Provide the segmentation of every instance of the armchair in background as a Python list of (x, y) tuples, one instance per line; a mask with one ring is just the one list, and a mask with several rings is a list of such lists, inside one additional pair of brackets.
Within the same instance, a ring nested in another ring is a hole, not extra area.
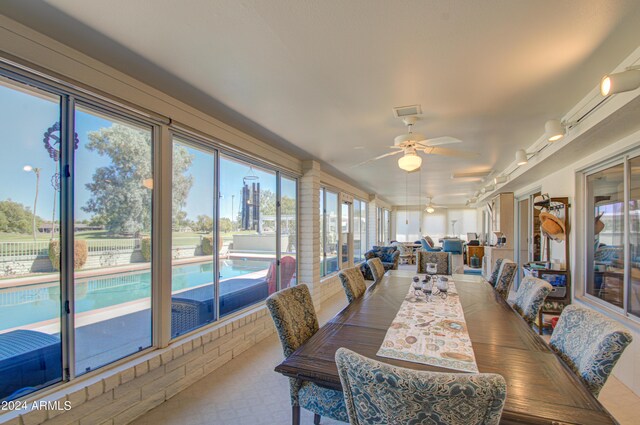
[(430, 252), (437, 252), (442, 251), (442, 247), (436, 247), (435, 248), (433, 240), (428, 236), (424, 236), (426, 237), (420, 239), (420, 244), (422, 245), (422, 249), (425, 251)]
[(442, 250), (445, 252), (448, 252), (452, 254), (463, 254), (463, 241), (459, 239), (455, 238), (457, 239), (444, 239), (443, 242), (443, 246)]
[[(391, 246), (387, 247), (375, 246), (373, 248), (365, 253), (365, 260), (368, 260), (372, 258), (379, 258), (384, 266), (385, 270), (396, 270), (398, 269), (400, 253), (396, 246)], [(366, 280), (375, 280), (369, 266), (365, 261), (360, 267), (362, 274)]]

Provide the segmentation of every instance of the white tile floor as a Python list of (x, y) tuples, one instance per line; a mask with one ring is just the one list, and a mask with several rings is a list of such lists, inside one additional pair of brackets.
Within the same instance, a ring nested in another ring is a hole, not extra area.
[[(291, 423), (291, 412), (287, 379), (274, 371), (274, 367), (282, 360), (282, 353), (279, 341), (275, 335), (264, 340), (227, 364), (135, 421), (134, 425), (198, 425), (202, 424), (215, 425), (287, 425)], [(640, 398), (612, 376), (601, 393), (600, 400), (622, 425), (636, 425), (640, 416)], [(321, 324), (328, 320), (347, 304), (343, 293), (339, 293), (328, 300), (319, 314), (319, 319)], [(301, 424), (313, 424), (313, 415), (303, 409)], [(325, 425), (342, 423), (323, 418), (321, 423)]]

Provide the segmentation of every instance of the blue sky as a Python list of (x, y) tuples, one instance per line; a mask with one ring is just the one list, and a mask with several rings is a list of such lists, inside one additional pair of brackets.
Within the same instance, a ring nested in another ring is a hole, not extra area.
[[(54, 193), (50, 180), (60, 164), (51, 159), (44, 147), (43, 136), (46, 130), (59, 120), (59, 99), (54, 96), (37, 96), (0, 85), (0, 125), (4, 147), (0, 170), (0, 181), (11, 183), (0, 185), (0, 199), (11, 199), (32, 208), (34, 199), (36, 179), (35, 174), (23, 171), (25, 165), (41, 168), (37, 209), (38, 216), (51, 220)], [(116, 121), (98, 116), (92, 112), (76, 110), (76, 129), (80, 142), (76, 155), (76, 220), (82, 220), (91, 216), (81, 210), (91, 195), (85, 188), (85, 184), (92, 180), (93, 173), (99, 167), (109, 165), (109, 159), (85, 149), (89, 132), (110, 126)], [(184, 209), (191, 220), (202, 214), (212, 215), (214, 166), (212, 154), (190, 147), (189, 151), (194, 157), (191, 167), (187, 173), (194, 177), (192, 187)], [(240, 206), (243, 177), (250, 174), (250, 166), (222, 156), (220, 160), (221, 188), (220, 210), (222, 217), (232, 217), (232, 195), (236, 195), (233, 201), (233, 214), (236, 215)], [(262, 190), (276, 191), (275, 173), (253, 167), (253, 174), (258, 175)], [(282, 187), (283, 195), (295, 196), (295, 185), (292, 181), (283, 179)]]

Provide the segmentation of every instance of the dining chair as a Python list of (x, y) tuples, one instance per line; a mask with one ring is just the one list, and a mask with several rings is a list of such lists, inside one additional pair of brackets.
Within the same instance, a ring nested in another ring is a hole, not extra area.
[[(362, 296), (366, 290), (366, 284), (359, 267), (353, 267), (340, 271), (338, 274), (347, 297), (348, 303), (351, 303)], [(377, 280), (376, 273), (372, 268), (374, 275), (374, 279)], [(376, 260), (381, 264), (380, 259)]]
[(389, 365), (360, 355), (345, 348), (338, 348), (335, 357), (349, 419), (351, 425), (395, 424), (393, 425), (426, 424), (459, 425), (497, 425), (500, 420), (506, 397), (506, 382), (502, 376), (488, 373), (474, 374), (430, 372), (413, 370)]
[(488, 280), (488, 281), (494, 288), (497, 281), (498, 274), (503, 260), (502, 258), (498, 258), (495, 262), (493, 267), (492, 272)]
[(495, 289), (505, 300), (507, 299), (518, 268), (516, 263), (512, 261), (507, 259), (503, 259), (499, 271), (498, 275), (496, 280)]
[(522, 281), (517, 291), (513, 306), (514, 310), (520, 314), (529, 325), (534, 323), (542, 307), (547, 296), (552, 291), (552, 286), (545, 280), (526, 275)]
[[(278, 333), (285, 357), (288, 357), (318, 331), (319, 326), (316, 314), (308, 287), (303, 284), (278, 291), (267, 298), (266, 303)], [(310, 382), (295, 378), (290, 378), (290, 393), (292, 409), (292, 425), (300, 425), (300, 406), (314, 413), (314, 424), (319, 424), (322, 415), (343, 422), (349, 422), (342, 392), (322, 387)]]
[(564, 308), (551, 337), (549, 345), (582, 380), (596, 398), (626, 347), (632, 342), (632, 335), (623, 327), (616, 322), (593, 310), (575, 305), (569, 305)]
[(419, 251), (417, 261), (417, 273), (422, 274), (427, 272), (427, 263), (435, 263), (437, 266), (436, 274), (444, 274), (448, 275), (451, 274), (451, 254), (446, 252), (435, 252)]
[(367, 260), (367, 264), (368, 264), (370, 269), (372, 272), (374, 279), (375, 282), (379, 281), (384, 275), (386, 271), (384, 267), (384, 266), (379, 258), (374, 258)]

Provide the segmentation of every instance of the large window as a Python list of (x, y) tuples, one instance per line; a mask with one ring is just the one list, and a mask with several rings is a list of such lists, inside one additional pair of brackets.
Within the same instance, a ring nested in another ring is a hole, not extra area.
[(591, 244), (588, 249), (588, 273), (586, 288), (586, 293), (601, 300), (622, 311), (640, 318), (640, 170), (640, 156), (629, 159), (623, 159), (617, 164), (589, 173), (586, 177), (587, 227), (587, 243)]
[(351, 204), (347, 202), (341, 202), (341, 240), (341, 263), (343, 264), (343, 268), (348, 267), (349, 262), (351, 258), (349, 241), (352, 230)]
[(354, 262), (358, 262), (364, 260), (364, 256), (367, 246), (367, 203), (356, 199), (353, 204), (353, 229)]
[[(279, 288), (297, 283), (297, 179), (280, 175), (278, 170), (223, 154), (216, 143), (176, 135), (169, 145), (159, 143), (167, 129), (152, 118), (86, 94), (78, 96), (62, 87), (20, 76), (18, 81), (0, 76), (0, 121), (6, 141), (0, 169), (3, 184), (0, 188), (0, 400), (18, 398), (49, 385), (78, 376), (151, 347), (155, 338), (164, 344), (165, 329), (156, 328), (154, 318), (171, 315), (170, 336), (176, 337), (264, 299)], [(337, 197), (329, 199), (334, 210), (329, 228), (337, 250)], [(171, 311), (151, 312), (171, 292)], [(161, 286), (162, 270), (171, 270), (171, 287)], [(157, 168), (156, 161), (170, 157), (173, 169)], [(172, 265), (157, 264), (153, 258), (171, 258)], [(172, 191), (172, 197), (154, 196)]]
[(322, 235), (322, 260), (321, 275), (324, 276), (335, 272), (339, 270), (338, 255), (339, 230), (338, 225), (338, 194), (322, 188), (321, 193), (321, 227), (323, 228)]
[(285, 288), (297, 284), (297, 180), (282, 176), (280, 181), (281, 203), (280, 219), (281, 225), (281, 241), (280, 274), (280, 287)]
[(215, 290), (215, 278), (218, 267), (215, 261), (216, 232), (215, 209), (215, 151), (190, 142), (184, 138), (174, 137), (173, 149), (172, 198), (172, 269), (171, 336), (175, 337), (212, 321), (216, 319)]
[(220, 260), (220, 315), (223, 316), (262, 300), (277, 290), (277, 195), (276, 174), (269, 170), (263, 169), (227, 156), (220, 158), (220, 233), (221, 243)]
[[(0, 187), (0, 352), (0, 399), (15, 398), (61, 380), (62, 376), (61, 310), (61, 279), (57, 254), (50, 257), (49, 252), (52, 247), (59, 253), (60, 196), (59, 185), (60, 167), (58, 142), (60, 117), (60, 97), (52, 94), (0, 79), (0, 125), (2, 129), (4, 149), (0, 164), (0, 176), (3, 183)], [(43, 138), (51, 143), (44, 146)]]
[(152, 127), (124, 120), (84, 107), (77, 107), (75, 117), (76, 129), (79, 141), (75, 156), (74, 260), (75, 264), (75, 358), (76, 374), (84, 373), (151, 346), (151, 235), (153, 170)]

